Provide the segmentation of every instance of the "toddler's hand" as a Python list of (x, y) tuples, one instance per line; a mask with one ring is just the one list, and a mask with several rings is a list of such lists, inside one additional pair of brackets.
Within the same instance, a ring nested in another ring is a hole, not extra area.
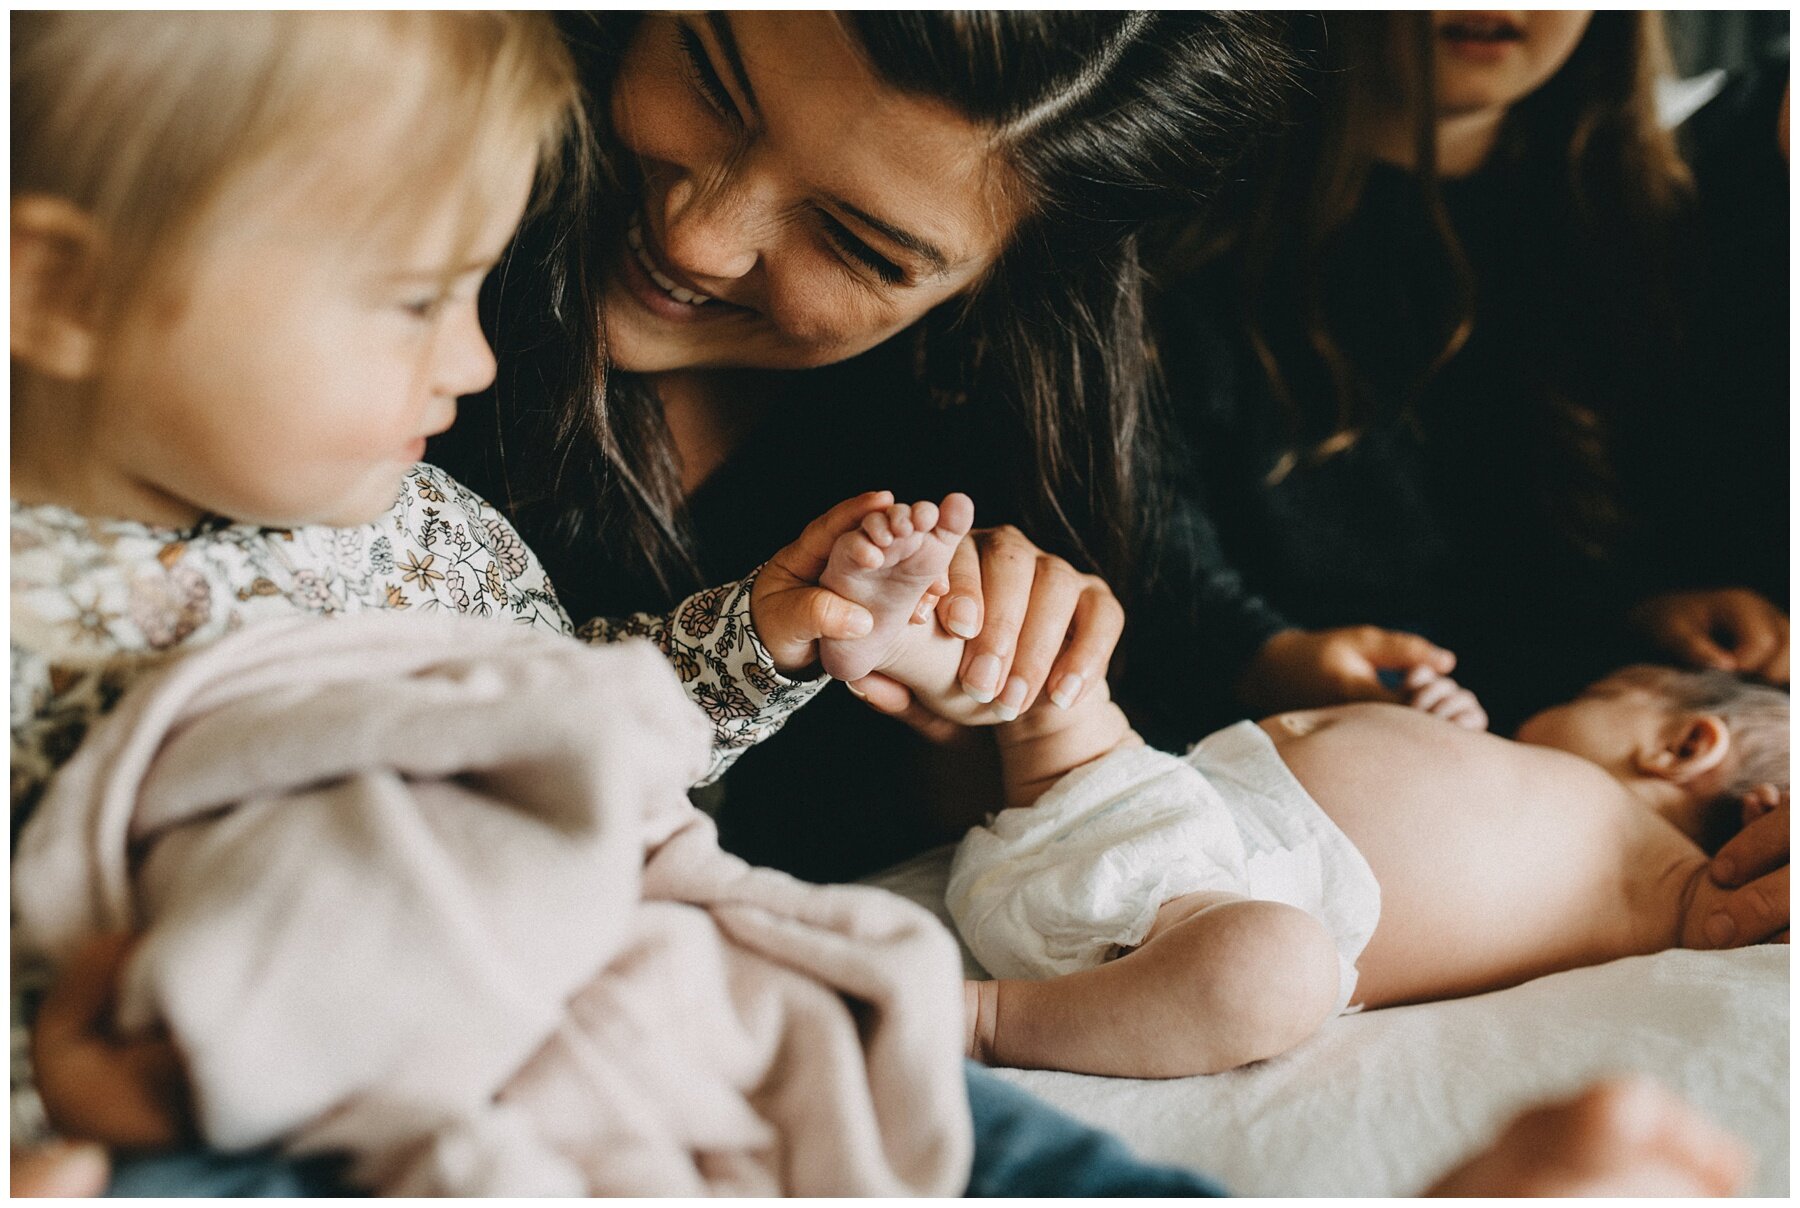
[(1359, 701), (1407, 703), (1418, 688), (1396, 690), (1388, 687), (1380, 680), (1383, 670), (1414, 674), (1422, 667), (1437, 676), (1446, 676), (1455, 666), (1455, 655), (1416, 635), (1366, 625), (1317, 631), (1287, 630), (1269, 639), (1247, 667), (1237, 686), (1240, 700), (1260, 715)]
[(1691, 666), (1736, 672), (1784, 687), (1789, 681), (1789, 619), (1781, 609), (1757, 592), (1743, 588), (1664, 593), (1643, 601), (1633, 610), (1630, 621), (1654, 642)]
[(164, 1037), (119, 1038), (111, 1030), (112, 1006), (133, 937), (118, 935), (91, 940), (60, 972), (41, 1006), (31, 1036), (32, 1056), (39, 1092), (52, 1125), (64, 1135), (99, 1141), (113, 1148), (163, 1149), (191, 1139), (192, 1129), (185, 1076), (175, 1047)]
[(869, 492), (839, 504), (807, 526), (797, 540), (774, 555), (762, 569), (753, 588), (750, 607), (752, 626), (780, 672), (788, 676), (812, 667), (816, 662), (818, 639), (852, 639), (868, 635), (875, 621), (867, 609), (817, 585), (837, 538), (856, 529), (869, 514), (893, 504), (892, 492)]
[(1403, 682), (1410, 695), (1406, 703), (1411, 707), (1429, 713), (1453, 724), (1475, 731), (1485, 731), (1488, 724), (1488, 717), (1475, 695), (1447, 675), (1442, 675), (1429, 665), (1421, 664), (1409, 671)]

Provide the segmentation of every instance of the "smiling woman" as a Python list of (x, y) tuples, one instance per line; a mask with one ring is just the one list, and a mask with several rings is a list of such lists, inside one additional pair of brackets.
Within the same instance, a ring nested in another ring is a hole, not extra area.
[(988, 160), (990, 132), (940, 101), (899, 92), (881, 81), (840, 28), (806, 13), (649, 17), (627, 55), (612, 97), (612, 124), (642, 173), (639, 206), (608, 276), (604, 313), (613, 365), (640, 373), (705, 367), (795, 369), (839, 362), (889, 338), (936, 304), (965, 291), (992, 265), (1013, 225), (1006, 167)]
[[(958, 552), (936, 612), (944, 628), (969, 640), (960, 679), (969, 695), (1023, 712), (1043, 694), (1071, 704), (1102, 681), (1124, 614), (1104, 580), (1132, 582), (1158, 516), (1153, 357), (1145, 324), (1140, 243), (1153, 219), (1193, 215), (1210, 201), (1254, 137), (1279, 114), (1292, 73), (1275, 21), (1257, 15), (1192, 13), (734, 13), (585, 16), (564, 21), (583, 67), (605, 172), (530, 228), (505, 274), (498, 321), (502, 369), (494, 420), (462, 425), (431, 454), (500, 503), (544, 554), (559, 591), (576, 611), (633, 612), (756, 564), (771, 538), (850, 489), (972, 493), (980, 522), (1019, 525), (976, 531)], [(862, 684), (872, 703), (899, 709), (892, 685)]]

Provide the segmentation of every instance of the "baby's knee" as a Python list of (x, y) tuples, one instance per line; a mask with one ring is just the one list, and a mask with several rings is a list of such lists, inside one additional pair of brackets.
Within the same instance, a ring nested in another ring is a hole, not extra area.
[(1339, 999), (1339, 961), (1335, 943), (1327, 927), (1312, 914), (1280, 902), (1250, 900), (1219, 906), (1207, 912), (1217, 947), (1214, 958), (1195, 971), (1207, 988), (1196, 1008), (1218, 1022), (1214, 1055), (1218, 1068), (1231, 1068), (1280, 1054), (1308, 1039), (1332, 1014)]

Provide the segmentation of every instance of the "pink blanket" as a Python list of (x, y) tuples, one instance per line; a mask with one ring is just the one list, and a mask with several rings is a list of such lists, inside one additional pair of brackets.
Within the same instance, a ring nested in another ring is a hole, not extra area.
[(257, 626), (187, 658), (127, 696), (59, 775), (22, 836), (14, 861), (15, 944), (58, 961), (96, 930), (142, 931), (119, 1004), (122, 1028), (166, 1024), (187, 1061), (204, 1137), (225, 1149), (283, 1140), (293, 1151), (350, 1150), (358, 1180), (403, 1194), (959, 1194), (972, 1147), (961, 1069), (959, 962), (953, 940), (926, 911), (876, 889), (812, 886), (722, 853), (710, 820), (687, 804), (684, 788), (704, 770), (709, 730), (650, 645), (600, 648), (491, 621), (376, 615)]

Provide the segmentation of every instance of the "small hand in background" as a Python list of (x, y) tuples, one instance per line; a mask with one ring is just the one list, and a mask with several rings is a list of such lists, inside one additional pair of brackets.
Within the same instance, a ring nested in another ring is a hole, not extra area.
[(41, 1147), (11, 1150), (10, 1193), (14, 1198), (95, 1198), (105, 1193), (110, 1169), (108, 1156), (104, 1147), (92, 1142), (57, 1141)]
[(1403, 678), (1402, 687), (1411, 694), (1404, 703), (1466, 729), (1484, 732), (1488, 725), (1488, 716), (1474, 694), (1449, 676), (1441, 674), (1429, 665), (1421, 664), (1411, 669)]
[(1688, 947), (1723, 948), (1770, 942), (1788, 943), (1789, 915), (1789, 791), (1767, 783), (1740, 795), (1744, 827), (1717, 852), (1709, 869), (1710, 882), (1721, 891), (1711, 895), (1710, 910), (1699, 921)]
[(1663, 593), (1640, 602), (1632, 611), (1630, 621), (1654, 643), (1691, 666), (1734, 672), (1783, 687), (1789, 683), (1789, 618), (1776, 605), (1757, 592), (1744, 588), (1720, 589)]
[[(1248, 665), (1237, 686), (1240, 700), (1259, 715), (1360, 701), (1407, 703), (1426, 685), (1407, 687), (1406, 677), (1426, 671), (1437, 677), (1446, 677), (1455, 665), (1455, 655), (1416, 635), (1367, 625), (1313, 631), (1290, 629), (1272, 636)], [(1401, 677), (1397, 686), (1384, 682), (1384, 675)]]
[(134, 938), (116, 934), (91, 940), (59, 972), (36, 1015), (31, 1038), (32, 1061), (40, 1095), (52, 1126), (66, 1136), (98, 1141), (112, 1148), (165, 1149), (189, 1140), (193, 1134), (185, 1076), (178, 1053), (165, 1036), (122, 1037), (114, 1035), (111, 1023), (117, 990)]

